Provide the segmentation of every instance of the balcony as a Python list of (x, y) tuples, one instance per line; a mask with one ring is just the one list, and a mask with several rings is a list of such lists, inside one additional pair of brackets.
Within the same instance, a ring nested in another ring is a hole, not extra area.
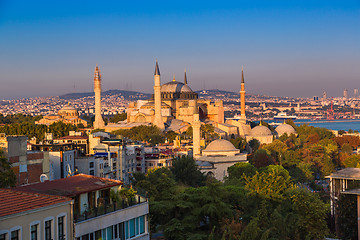
[(131, 198), (127, 201), (123, 200), (119, 202), (114, 202), (110, 204), (106, 204), (103, 206), (101, 206), (93, 208), (89, 208), (81, 214), (79, 213), (74, 212), (74, 222), (77, 223), (84, 221), (104, 215), (128, 208), (147, 202), (147, 199), (138, 195), (133, 198)]

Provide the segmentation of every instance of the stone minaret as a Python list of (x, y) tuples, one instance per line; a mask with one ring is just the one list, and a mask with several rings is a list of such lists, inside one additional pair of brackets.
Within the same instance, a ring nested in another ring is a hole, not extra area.
[(201, 123), (199, 119), (199, 113), (198, 106), (196, 100), (195, 101), (194, 99), (195, 103), (193, 114), (193, 120), (192, 124), (193, 132), (193, 156), (194, 158), (200, 155), (200, 131)]
[(105, 125), (101, 115), (101, 76), (99, 67), (96, 64), (94, 75), (94, 83), (95, 101), (95, 120), (93, 125), (94, 129), (103, 128), (104, 128)]
[(155, 115), (154, 124), (163, 130), (164, 128), (164, 124), (162, 120), (161, 105), (161, 89), (160, 76), (160, 72), (157, 60), (156, 63), (154, 77), (154, 97), (155, 111)]
[(245, 122), (246, 122), (245, 105), (245, 88), (244, 77), (243, 68), (242, 66), (242, 70), (241, 85), (241, 89), (240, 94), (241, 100), (240, 98), (241, 102), (241, 120)]

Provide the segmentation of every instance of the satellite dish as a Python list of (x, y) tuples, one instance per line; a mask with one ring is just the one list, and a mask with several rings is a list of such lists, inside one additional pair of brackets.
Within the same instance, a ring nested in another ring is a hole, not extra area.
[(41, 174), (40, 177), (40, 182), (44, 182), (49, 180), (47, 175), (45, 174)]

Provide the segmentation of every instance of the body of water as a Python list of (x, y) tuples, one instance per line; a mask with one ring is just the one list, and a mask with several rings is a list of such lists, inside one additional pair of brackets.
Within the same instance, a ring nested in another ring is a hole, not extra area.
[(311, 126), (325, 128), (333, 130), (343, 130), (347, 131), (347, 130), (351, 129), (355, 131), (356, 130), (360, 132), (360, 120), (343, 120), (323, 121), (317, 121), (302, 119), (301, 119), (294, 121), (297, 126), (298, 126), (305, 123)]

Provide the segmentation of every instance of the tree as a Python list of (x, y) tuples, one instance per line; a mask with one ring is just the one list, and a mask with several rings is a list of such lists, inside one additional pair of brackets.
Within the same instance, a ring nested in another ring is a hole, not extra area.
[(8, 161), (7, 158), (5, 158), (2, 151), (0, 149), (0, 188), (2, 188), (15, 187), (16, 183), (16, 176), (12, 169), (11, 170), (11, 165)]
[(254, 152), (258, 150), (260, 146), (260, 142), (256, 139), (253, 139), (248, 142), (248, 143), (253, 153)]
[(293, 206), (298, 218), (296, 225), (296, 231), (298, 236), (301, 236), (302, 239), (323, 239), (329, 232), (325, 219), (327, 214), (329, 210), (327, 205), (321, 201), (318, 195), (312, 193), (306, 190), (296, 190), (290, 193)]
[(192, 157), (183, 156), (177, 158), (173, 160), (172, 165), (170, 169), (173, 174), (174, 174), (175, 178), (176, 181), (186, 185), (189, 186), (195, 187), (203, 185), (206, 178), (200, 171), (195, 163), (195, 161)]
[(352, 155), (350, 156), (343, 161), (343, 165), (346, 167), (353, 168), (360, 168), (360, 155)]
[(357, 212), (357, 196), (355, 195), (341, 194), (337, 203), (336, 215), (338, 216), (338, 225), (340, 233), (340, 237), (343, 239), (358, 239), (358, 231), (357, 233), (358, 224), (357, 217), (358, 219)]
[(269, 165), (271, 165), (275, 163), (274, 159), (273, 159), (267, 150), (263, 149), (258, 149), (253, 156), (251, 160), (251, 163), (257, 168), (265, 167)]
[(270, 165), (261, 172), (257, 172), (254, 176), (250, 177), (245, 177), (246, 184), (245, 188), (251, 192), (249, 193), (255, 194), (263, 198), (268, 199), (277, 200), (281, 200), (285, 197), (283, 195), (285, 191), (293, 186), (290, 176), (287, 170), (285, 170), (282, 166), (276, 165)]
[(169, 132), (168, 130), (165, 134), (165, 137), (169, 142), (173, 142), (176, 138), (178, 135), (177, 133), (171, 130)]
[(127, 114), (125, 113), (119, 113), (121, 114), (116, 114), (109, 118), (109, 122), (114, 123), (118, 123), (120, 121), (125, 121), (123, 120), (127, 119)]
[(230, 139), (230, 141), (234, 146), (236, 148), (241, 150), (241, 151), (245, 150), (247, 142), (246, 143), (246, 139), (239, 137), (238, 138), (232, 139)]
[(234, 180), (243, 184), (245, 183), (245, 177), (251, 177), (256, 174), (256, 169), (253, 164), (247, 163), (241, 163), (241, 162), (233, 165), (228, 168), (228, 172), (229, 176), (226, 178), (226, 182), (228, 183), (230, 182), (234, 182)]
[(172, 198), (175, 193), (175, 187), (176, 181), (175, 183), (174, 177), (171, 171), (167, 168), (156, 168), (158, 169), (149, 170), (147, 174), (145, 175), (145, 179), (136, 182), (136, 187), (139, 187), (147, 192), (149, 196), (150, 200), (158, 200), (156, 201)]
[(161, 130), (156, 126), (155, 125), (147, 126), (142, 125), (140, 126), (134, 127), (130, 129), (122, 129), (111, 132), (116, 135), (122, 135), (122, 136), (135, 141), (140, 141), (149, 142), (154, 145), (159, 143), (164, 142), (165, 137)]

